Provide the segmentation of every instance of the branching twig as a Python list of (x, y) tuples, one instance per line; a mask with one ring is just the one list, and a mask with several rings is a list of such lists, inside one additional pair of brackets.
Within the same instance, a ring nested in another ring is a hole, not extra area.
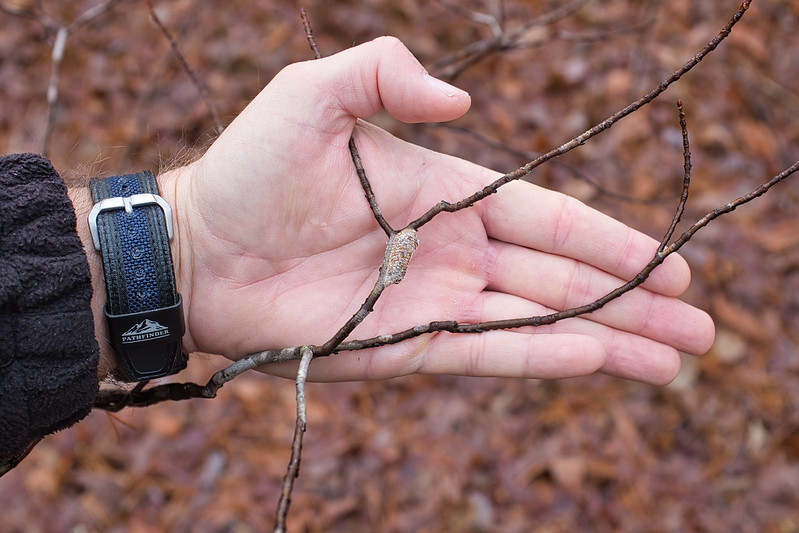
[[(269, 362), (301, 358), (296, 381), (297, 414), (291, 454), (278, 505), (274, 532), (286, 532), (286, 523), (294, 482), (299, 472), (303, 437), (306, 427), (305, 381), (311, 359), (346, 350), (359, 350), (389, 345), (429, 333), (446, 332), (462, 334), (540, 326), (595, 312), (614, 300), (642, 285), (655, 269), (690, 240), (694, 234), (713, 220), (764, 194), (773, 186), (799, 170), (799, 161), (753, 191), (705, 215), (673, 242), (669, 243), (684, 212), (690, 184), (691, 159), (686, 120), (682, 105), (678, 103), (680, 126), (683, 138), (684, 173), (682, 193), (670, 225), (652, 259), (633, 279), (590, 303), (542, 316), (525, 317), (466, 324), (450, 321), (431, 322), (392, 334), (345, 342), (352, 332), (369, 314), (387, 286), (402, 280), (417, 244), (416, 231), (442, 212), (454, 212), (468, 207), (492, 194), (505, 184), (528, 175), (540, 165), (571, 151), (653, 100), (695, 66), (724, 40), (749, 6), (751, 0), (744, 0), (740, 9), (719, 34), (694, 57), (651, 91), (636, 101), (572, 140), (493, 182), (479, 191), (455, 203), (441, 201), (400, 231), (394, 230), (383, 217), (362, 164), (354, 139), (350, 138), (349, 146), (355, 168), (374, 217), (389, 238), (377, 279), (371, 291), (359, 308), (327, 342), (320, 346), (305, 346), (271, 350), (249, 355), (215, 374), (205, 387), (194, 384), (170, 384), (149, 388), (138, 387), (131, 392), (105, 396), (105, 408), (137, 404), (150, 404), (169, 399), (184, 399), (190, 397), (213, 397), (220, 387), (243, 372)], [(302, 18), (307, 37), (315, 56), (320, 57), (304, 10)], [(97, 406), (102, 407), (99, 396)]]
[(658, 251), (651, 261), (630, 281), (592, 302), (588, 304), (543, 316), (483, 322), (474, 324), (461, 324), (455, 321), (438, 321), (416, 326), (403, 331), (388, 335), (382, 335), (368, 339), (350, 341), (340, 344), (336, 351), (363, 350), (398, 343), (424, 334), (440, 332), (461, 333), (481, 333), (486, 331), (550, 325), (565, 319), (576, 317), (597, 311), (613, 300), (643, 284), (649, 276), (667, 257), (681, 248), (692, 238), (695, 233), (717, 218), (733, 211), (738, 207), (763, 195), (775, 185), (799, 171), (799, 160), (763, 185), (725, 205), (708, 213), (695, 223), (671, 244)]
[[(306, 346), (301, 349), (301, 359), (296, 379), (297, 416), (290, 458), (283, 484), (276, 514), (275, 533), (285, 533), (288, 513), (295, 479), (299, 474), (302, 451), (302, 443), (307, 421), (305, 384), (309, 366), (314, 357), (326, 356), (333, 352), (366, 317), (371, 311), (385, 288), (402, 280), (413, 252), (418, 244), (414, 230), (396, 233), (382, 215), (364, 169), (353, 136), (349, 140), (349, 149), (367, 199), (377, 221), (389, 237), (383, 262), (380, 268), (378, 278), (372, 290), (358, 310), (339, 330), (336, 334), (320, 348), (316, 349)], [(309, 45), (316, 59), (321, 58), (306, 11), (301, 9), (301, 18)]]
[(349, 148), (354, 165), (362, 187), (364, 190), (366, 198), (376, 220), (380, 226), (389, 237), (395, 233), (395, 231), (384, 217), (378, 204), (370, 183), (365, 173), (357, 146), (353, 137), (350, 137), (349, 144)]
[[(434, 321), (395, 333), (359, 340), (345, 341), (373, 310), (381, 295), (388, 286), (402, 281), (418, 242), (417, 231), (442, 212), (455, 212), (469, 207), (496, 192), (505, 184), (527, 176), (543, 163), (550, 162), (578, 147), (652, 101), (693, 68), (722, 42), (750, 5), (751, 0), (744, 0), (740, 8), (722, 31), (688, 62), (644, 96), (573, 139), (455, 203), (441, 201), (401, 230), (395, 230), (384, 217), (373, 191), (353, 136), (349, 141), (349, 148), (355, 169), (374, 217), (388, 238), (383, 261), (372, 289), (356, 312), (322, 345), (307, 345), (265, 351), (249, 355), (218, 372), (204, 385), (193, 383), (170, 383), (149, 387), (145, 381), (130, 390), (101, 390), (94, 406), (114, 412), (128, 406), (147, 406), (166, 401), (215, 397), (222, 386), (247, 371), (268, 363), (300, 359), (296, 380), (297, 415), (290, 456), (276, 514), (274, 532), (285, 533), (295, 479), (299, 476), (304, 434), (307, 426), (306, 381), (312, 359), (347, 350), (360, 350), (389, 345), (429, 333), (445, 332), (461, 334), (541, 326), (594, 312), (643, 284), (653, 271), (711, 221), (764, 194), (779, 182), (799, 171), (799, 161), (750, 193), (708, 213), (672, 242), (672, 238), (681, 219), (687, 202), (691, 178), (691, 158), (686, 121), (682, 105), (678, 103), (683, 142), (684, 174), (682, 193), (670, 225), (652, 259), (633, 279), (590, 303), (546, 315), (464, 324), (453, 321)], [(560, 8), (507, 34), (502, 18), (466, 11), (454, 4), (453, 8), (491, 28), (494, 39), (479, 42), (440, 64), (452, 67), (453, 76), (485, 57), (499, 51), (531, 45), (524, 37), (531, 28), (552, 23), (582, 7), (588, 0), (573, 0)], [(124, 0), (108, 0), (84, 11), (70, 24), (62, 25), (28, 10), (0, 6), (0, 12), (38, 20), (55, 35), (52, 53), (52, 68), (47, 92), (48, 114), (42, 149), (46, 155), (58, 108), (60, 72), (68, 37)], [(176, 40), (157, 16), (151, 0), (145, 0), (153, 21), (166, 38), (184, 70), (198, 91), (214, 121), (218, 134), (223, 130), (222, 122), (206, 88), (191, 69)], [(321, 58), (305, 9), (300, 12), (307, 39), (315, 58)], [(13, 465), (0, 465), (0, 477)], [(617, 197), (625, 196), (607, 192), (597, 186), (598, 190)]]
[[(592, 303), (540, 317), (529, 317), (472, 324), (460, 324), (455, 321), (440, 321), (419, 325), (404, 331), (361, 340), (342, 342), (369, 313), (385, 287), (380, 285), (382, 274), (360, 308), (334, 336), (322, 346), (309, 346), (315, 357), (325, 356), (338, 351), (367, 349), (396, 343), (422, 334), (445, 331), (455, 333), (474, 333), (491, 330), (546, 325), (568, 318), (582, 315), (597, 310), (616, 298), (642, 284), (651, 273), (666, 257), (680, 248), (700, 229), (712, 220), (765, 193), (774, 185), (796, 172), (799, 167), (799, 161), (754, 191), (706, 215), (684, 233), (672, 244), (663, 248), (632, 280)], [(749, 7), (751, 0), (745, 0), (740, 8), (715, 38), (687, 63), (643, 97), (574, 139), (511, 173), (507, 174), (473, 195), (453, 204), (442, 201), (404, 229), (416, 230), (442, 211), (456, 211), (465, 208), (495, 192), (504, 184), (529, 174), (534, 168), (579, 146), (660, 95), (666, 88), (696, 65), (720, 44)], [(204, 387), (194, 384), (186, 389), (205, 399), (214, 397), (220, 387), (242, 373), (265, 364), (300, 359), (303, 347), (289, 347), (250, 354), (215, 374)], [(174, 384), (167, 384), (140, 391), (135, 400), (127, 400), (125, 405), (137, 405), (141, 402), (156, 403), (184, 393)], [(108, 408), (121, 402), (120, 397), (101, 393), (94, 405), (99, 408)], [(166, 392), (154, 392), (163, 387)]]
[(482, 322), (473, 324), (460, 324), (455, 321), (442, 321), (432, 322), (390, 335), (383, 335), (369, 339), (352, 341), (339, 345), (338, 351), (365, 349), (403, 341), (424, 334), (436, 332), (463, 333), (478, 333), (493, 330), (549, 325), (568, 318), (572, 318), (597, 311), (607, 304), (644, 283), (649, 276), (668, 256), (681, 248), (699, 228), (687, 231), (673, 246), (667, 246), (681, 218), (688, 199), (688, 190), (690, 186), (690, 175), (691, 165), (687, 126), (682, 102), (678, 102), (679, 120), (683, 138), (684, 156), (684, 175), (682, 193), (670, 225), (653, 259), (631, 280), (591, 303), (542, 316)]
[(680, 201), (674, 217), (658, 248), (658, 253), (664, 252), (663, 251), (671, 239), (684, 211), (684, 207), (688, 200), (691, 177), (691, 157), (687, 126), (682, 101), (678, 100), (677, 104), (679, 116), (679, 123), (682, 135), (684, 167), (684, 173), (683, 184)]
[[(375, 304), (387, 285), (385, 278), (385, 273), (388, 268), (386, 258), (380, 268), (380, 274), (371, 291), (356, 313), (325, 343), (320, 347), (313, 350), (315, 358), (332, 354), (335, 349), (366, 317), (373, 309)], [(388, 249), (396, 232), (388, 223), (383, 216), (379, 207), (364, 169), (353, 136), (349, 140), (349, 149), (360, 181), (371, 209), (377, 221), (389, 237)], [(306, 37), (315, 59), (319, 59), (322, 57), (317, 45), (306, 11), (301, 9), (301, 18)]]
[[(334, 352), (369, 349), (396, 343), (425, 334), (439, 332), (462, 333), (478, 333), (492, 330), (542, 326), (596, 311), (611, 301), (641, 285), (648, 277), (668, 256), (682, 248), (698, 231), (720, 216), (732, 212), (738, 207), (763, 195), (777, 184), (799, 171), (799, 160), (754, 190), (708, 213), (692, 225), (671, 244), (666, 244), (683, 213), (688, 197), (687, 188), (690, 183), (690, 153), (687, 142), (687, 129), (681, 112), (681, 125), (686, 141), (684, 146), (685, 170), (682, 194), (669, 230), (654, 257), (633, 279), (591, 303), (543, 316), (483, 322), (472, 324), (461, 324), (455, 321), (438, 321), (416, 326), (403, 331), (371, 338), (339, 343)], [(117, 392), (115, 396), (108, 394), (99, 396), (95, 407), (109, 409), (126, 405), (148, 405), (171, 399), (186, 399), (190, 397), (212, 397), (221, 386), (243, 372), (264, 364), (300, 358), (305, 352), (312, 351), (316, 357), (324, 352), (321, 347), (307, 346), (260, 352), (247, 357), (218, 372), (205, 387), (194, 384), (167, 384), (140, 391), (135, 396), (128, 392)]]
[(222, 133), (224, 126), (221, 120), (218, 112), (207, 89), (193, 71), (179, 47), (177, 42), (169, 31), (159, 18), (156, 13), (151, 0), (144, 0), (147, 6), (152, 20), (168, 41), (173, 52), (180, 63), (183, 70), (189, 77), (193, 85), (194, 85), (212, 117), (217, 135)]
[(292, 442), (291, 454), (286, 474), (284, 478), (276, 515), (274, 533), (283, 533), (287, 531), (286, 524), (294, 481), (298, 477), (301, 458), (303, 436), (306, 430), (307, 422), (307, 414), (305, 385), (309, 367), (314, 355), (313, 351), (308, 347), (303, 347), (302, 354), (296, 378), (296, 392), (297, 410), (295, 430)]
[[(692, 225), (673, 242), (657, 252), (653, 258), (633, 279), (591, 303), (581, 306), (542, 316), (467, 324), (461, 324), (456, 321), (436, 321), (415, 326), (406, 330), (365, 339), (341, 342), (333, 352), (362, 350), (394, 344), (425, 334), (439, 332), (462, 333), (477, 333), (493, 330), (549, 325), (564, 319), (576, 317), (598, 310), (611, 301), (641, 285), (656, 267), (660, 265), (667, 257), (681, 248), (700, 230), (714, 220), (763, 195), (776, 185), (799, 171), (799, 160), (754, 190), (708, 213)], [(145, 406), (169, 400), (179, 400), (191, 398), (212, 398), (221, 386), (246, 371), (265, 364), (301, 359), (303, 349), (308, 348), (317, 355), (322, 353), (321, 347), (309, 346), (264, 351), (247, 356), (216, 373), (205, 386), (189, 383), (159, 385), (139, 392), (135, 397), (128, 391), (100, 391), (95, 402), (95, 408), (115, 410), (125, 406)], [(685, 205), (681, 196), (680, 205)]]
[(307, 14), (304, 8), (301, 8), (300, 12), (302, 21), (306, 36), (308, 42), (315, 59), (319, 59), (322, 57), (317, 45), (315, 39)]

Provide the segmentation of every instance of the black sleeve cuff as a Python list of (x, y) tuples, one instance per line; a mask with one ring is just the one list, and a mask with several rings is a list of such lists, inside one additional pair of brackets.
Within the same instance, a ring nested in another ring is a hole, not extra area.
[(21, 460), (33, 444), (44, 436), (74, 424), (89, 413), (98, 389), (97, 369), (99, 352), (95, 337), (91, 305), (92, 288), (88, 262), (76, 229), (76, 216), (64, 182), (48, 160), (33, 154), (15, 154), (0, 157), (0, 475)]

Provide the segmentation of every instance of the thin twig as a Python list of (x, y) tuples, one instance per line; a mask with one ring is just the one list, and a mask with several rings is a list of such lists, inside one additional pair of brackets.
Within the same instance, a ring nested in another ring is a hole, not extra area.
[(319, 59), (322, 57), (317, 45), (315, 39), (307, 14), (304, 8), (301, 8), (300, 12), (302, 21), (306, 36), (308, 42), (315, 59)]
[[(295, 430), (292, 441), (291, 454), (277, 507), (274, 533), (284, 533), (288, 530), (286, 524), (295, 480), (299, 474), (303, 439), (307, 424), (305, 383), (312, 358), (329, 355), (360, 324), (373, 309), (375, 304), (388, 284), (401, 282), (402, 276), (395, 280), (387, 281), (387, 272), (392, 272), (394, 257), (389, 253), (397, 235), (382, 215), (362, 164), (354, 139), (351, 134), (349, 141), (349, 148), (356, 170), (370, 206), (376, 219), (389, 237), (386, 254), (377, 279), (372, 290), (358, 310), (321, 348), (305, 346), (301, 350), (302, 355), (296, 379), (296, 390), (297, 412)], [(308, 42), (316, 60), (321, 58), (307, 14), (304, 9), (301, 9), (301, 18)], [(409, 254), (404, 267), (410, 259)]]
[(167, 383), (148, 388), (136, 388), (131, 390), (119, 389), (101, 389), (95, 398), (94, 407), (115, 413), (126, 407), (144, 407), (167, 401), (178, 401), (196, 398), (215, 398), (215, 393), (211, 395), (206, 394), (207, 387), (195, 383), (187, 382), (185, 383)]
[[(574, 32), (566, 30), (557, 30), (552, 33), (552, 40), (556, 39), (568, 42), (589, 44), (593, 42), (607, 41), (608, 39), (620, 36), (640, 34), (654, 23), (655, 19), (648, 19), (643, 22), (630, 26), (614, 28), (585, 32)], [(514, 48), (522, 48), (526, 47), (523, 41), (517, 44)]]
[(683, 107), (682, 101), (678, 100), (677, 104), (679, 116), (679, 123), (682, 135), (684, 168), (684, 174), (682, 190), (679, 204), (672, 221), (667, 231), (662, 239), (658, 249), (659, 253), (663, 251), (670, 241), (675, 230), (681, 219), (686, 204), (688, 199), (691, 180), (691, 156), (688, 133), (686, 118)]
[[(142, 139), (147, 137), (146, 131), (151, 117), (147, 113), (152, 111), (156, 97), (161, 88), (159, 82), (163, 81), (172, 59), (172, 51), (171, 47), (159, 53), (159, 60), (153, 61), (147, 72), (147, 79), (138, 93), (130, 113), (135, 118), (135, 122), (128, 136), (128, 140), (125, 144), (125, 149), (118, 164), (120, 171), (129, 168), (133, 163), (136, 154), (140, 151)], [(195, 26), (200, 7), (196, 6), (192, 9), (184, 12), (173, 29), (175, 41), (180, 42), (187, 32), (192, 31)]]
[(287, 531), (286, 522), (291, 501), (291, 495), (293, 490), (294, 480), (298, 477), (301, 459), (303, 438), (307, 425), (306, 393), (305, 388), (309, 366), (314, 357), (314, 352), (308, 347), (304, 346), (295, 382), (296, 388), (297, 411), (295, 429), (292, 441), (291, 454), (286, 474), (284, 478), (276, 515), (274, 533), (283, 533)]
[[(396, 232), (385, 219), (378, 205), (370, 184), (365, 172), (357, 146), (353, 137), (351, 136), (348, 144), (351, 156), (358, 176), (371, 210), (376, 220), (380, 226), (389, 237)], [(316, 43), (314, 35), (307, 13), (303, 7), (300, 12), (305, 35), (315, 59), (320, 59), (322, 56)]]
[(774, 186), (788, 178), (799, 170), (799, 161), (797, 161), (775, 176), (768, 182), (763, 184), (754, 190), (747, 194), (737, 198), (731, 202), (708, 213), (694, 224), (673, 243), (665, 249), (664, 253), (669, 252), (670, 249), (675, 248), (675, 251), (691, 238), (695, 233), (717, 218), (733, 211), (738, 207), (751, 201), (765, 194)]
[(349, 140), (349, 148), (353, 162), (355, 166), (357, 174), (374, 217), (380, 226), (389, 237), (396, 232), (384, 217), (378, 204), (370, 183), (364, 170), (357, 146), (352, 135)]
[(575, 0), (571, 2), (546, 13), (527, 22), (507, 36), (503, 31), (498, 38), (495, 33), (494, 38), (476, 42), (453, 54), (435, 63), (430, 69), (436, 71), (463, 60), (472, 55), (490, 53), (500, 50), (505, 44), (519, 38), (532, 28), (550, 25), (572, 14), (578, 10), (590, 0)]
[[(327, 356), (360, 324), (373, 309), (376, 303), (386, 286), (383, 274), (386, 268), (385, 261), (380, 268), (380, 274), (370, 293), (360, 307), (336, 333), (323, 345), (313, 350), (315, 357)], [(350, 152), (356, 171), (369, 204), (377, 221), (389, 237), (389, 246), (395, 231), (388, 223), (383, 216), (363, 167), (359, 153), (353, 136), (351, 135), (348, 143)], [(307, 14), (304, 7), (301, 11), (301, 18), (306, 37), (315, 59), (319, 59), (322, 57), (315, 40), (314, 34)]]
[(180, 63), (183, 70), (189, 77), (193, 85), (194, 85), (212, 117), (217, 135), (222, 133), (224, 126), (221, 120), (218, 112), (207, 89), (189, 65), (185, 57), (179, 47), (177, 42), (169, 31), (159, 18), (156, 13), (151, 0), (144, 0), (147, 6), (152, 20), (168, 41), (173, 52)]
[(101, 390), (95, 400), (94, 407), (111, 411), (117, 411), (127, 406), (145, 406), (170, 400), (177, 401), (192, 398), (214, 398), (222, 386), (245, 372), (262, 365), (300, 359), (307, 350), (315, 357), (327, 356), (333, 353), (342, 342), (371, 312), (383, 291), (389, 283), (382, 272), (394, 268), (390, 259), (384, 259), (378, 278), (369, 294), (359, 308), (350, 318), (327, 342), (320, 346), (310, 345), (263, 351), (247, 355), (214, 374), (205, 386), (192, 383), (168, 383), (147, 389), (127, 391), (123, 389)]
[(369, 349), (396, 343), (425, 334), (439, 332), (462, 333), (478, 333), (495, 330), (550, 325), (565, 319), (576, 317), (597, 311), (612, 301), (643, 284), (649, 276), (667, 257), (681, 248), (701, 229), (717, 218), (733, 211), (738, 207), (761, 196), (777, 184), (799, 171), (799, 160), (769, 181), (751, 192), (708, 213), (696, 222), (675, 241), (657, 252), (647, 265), (631, 280), (592, 302), (587, 304), (547, 315), (467, 324), (462, 324), (455, 321), (438, 321), (420, 325), (393, 334), (383, 335), (367, 339), (348, 341), (339, 345), (336, 351), (345, 351)]
[[(376, 220), (387, 236), (391, 237), (396, 232), (385, 219), (378, 205), (373, 191), (364, 169), (358, 149), (353, 136), (351, 136), (348, 143), (351, 156), (358, 176), (371, 210)], [(301, 10), (301, 18), (306, 37), (315, 59), (320, 59), (322, 56), (317, 46), (312, 28), (306, 12), (303, 7)]]
[[(320, 357), (330, 355), (335, 349), (371, 312), (386, 286), (383, 281), (383, 276), (380, 275), (373, 288), (356, 313), (339, 329), (337, 333), (316, 351), (315, 356)], [(381, 265), (381, 273), (385, 268)]]

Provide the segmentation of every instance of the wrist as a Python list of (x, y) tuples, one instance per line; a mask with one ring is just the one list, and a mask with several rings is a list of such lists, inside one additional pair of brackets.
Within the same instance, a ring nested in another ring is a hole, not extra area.
[(188, 244), (190, 237), (188, 221), (187, 202), (190, 178), (193, 171), (194, 163), (161, 173), (157, 178), (160, 195), (172, 207), (173, 227), (173, 238), (170, 244), (174, 269), (177, 290), (181, 295), (183, 302), (184, 321), (186, 329), (183, 339), (184, 350), (188, 353), (197, 351), (189, 327), (189, 311), (191, 307), (191, 248)]

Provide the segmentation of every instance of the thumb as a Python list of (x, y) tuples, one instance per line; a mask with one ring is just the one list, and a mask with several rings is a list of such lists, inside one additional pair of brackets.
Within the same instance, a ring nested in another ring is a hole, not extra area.
[(382, 37), (322, 59), (295, 64), (293, 74), (302, 77), (305, 81), (312, 80), (312, 97), (317, 102), (326, 102), (327, 113), (337, 108), (351, 127), (351, 117), (367, 118), (384, 109), (395, 118), (404, 122), (438, 122), (452, 120), (464, 114), (470, 106), (470, 97), (466, 92), (429, 75), (423, 67), (401, 41), (393, 37)]

